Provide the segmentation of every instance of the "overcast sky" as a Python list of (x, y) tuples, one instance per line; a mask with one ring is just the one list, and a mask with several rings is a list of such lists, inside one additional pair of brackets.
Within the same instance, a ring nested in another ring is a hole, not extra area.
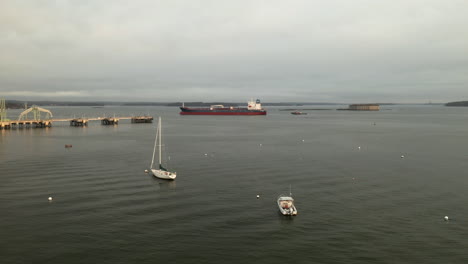
[(127, 1), (109, 0), (105, 1), (1, 0), (0, 5), (0, 96), (9, 99), (139, 101), (245, 101), (252, 97), (268, 102), (306, 101), (311, 102), (415, 102), (420, 103), (468, 100), (468, 0), (306, 0), (302, 1), (208, 0), (137, 0)]

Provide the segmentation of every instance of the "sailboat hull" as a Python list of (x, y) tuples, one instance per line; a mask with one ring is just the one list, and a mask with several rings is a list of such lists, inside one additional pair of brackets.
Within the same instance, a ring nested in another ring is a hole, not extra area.
[[(162, 166), (161, 161), (162, 149), (161, 151), (162, 142), (161, 121), (161, 117), (158, 118), (158, 123), (153, 152), (152, 160), (151, 165), (150, 167), (153, 175), (158, 178), (170, 180), (174, 180), (176, 178), (176, 174), (177, 173), (168, 171)], [(155, 153), (156, 153), (156, 147), (159, 146), (159, 169), (153, 169)]]
[(151, 169), (152, 173), (155, 177), (163, 179), (174, 180), (176, 178), (176, 174), (175, 172), (171, 172), (162, 170), (155, 169)]

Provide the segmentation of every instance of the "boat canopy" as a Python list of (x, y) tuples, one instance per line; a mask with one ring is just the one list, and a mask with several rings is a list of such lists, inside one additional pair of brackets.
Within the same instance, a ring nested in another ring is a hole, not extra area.
[(160, 170), (167, 171), (166, 167), (165, 169), (160, 163), (159, 168)]
[(279, 197), (278, 200), (281, 201), (291, 201), (295, 200), (291, 197), (287, 196), (281, 196), (283, 197)]

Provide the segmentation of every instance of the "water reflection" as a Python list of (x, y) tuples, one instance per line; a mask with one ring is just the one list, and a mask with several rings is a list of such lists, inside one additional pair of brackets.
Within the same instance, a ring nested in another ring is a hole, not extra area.
[(14, 126), (8, 129), (0, 129), (0, 132), (2, 136), (9, 135), (33, 135), (43, 133), (49, 134), (52, 130), (53, 129), (49, 127), (41, 128), (37, 128), (29, 126), (17, 127), (19, 126)]
[(278, 219), (280, 224), (283, 225), (287, 225), (292, 224), (294, 220), (297, 216), (286, 216), (282, 214), (281, 213), (278, 209)]
[(157, 185), (158, 190), (175, 190), (176, 188), (176, 181), (174, 180), (168, 180), (160, 179), (155, 177), (150, 173), (149, 172), (149, 177), (151, 177), (156, 187)]

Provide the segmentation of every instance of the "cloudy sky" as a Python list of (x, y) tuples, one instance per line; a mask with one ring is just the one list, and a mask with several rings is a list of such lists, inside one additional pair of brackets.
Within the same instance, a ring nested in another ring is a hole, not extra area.
[(244, 101), (252, 97), (259, 98), (266, 102), (308, 101), (313, 102), (442, 102), (468, 99), (468, 0), (458, 0), (273, 0), (164, 0), (106, 0), (68, 0), (1, 0), (0, 5), (0, 97), (12, 99), (152, 101)]

